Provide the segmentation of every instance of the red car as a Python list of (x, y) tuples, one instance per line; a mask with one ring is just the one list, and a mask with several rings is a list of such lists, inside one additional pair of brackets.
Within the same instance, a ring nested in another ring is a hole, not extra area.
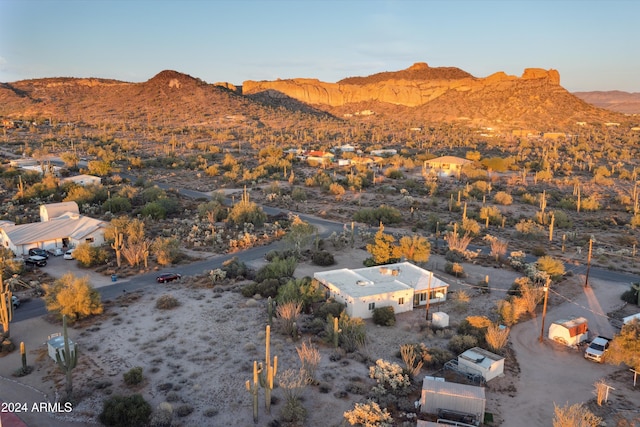
[(181, 275), (177, 273), (164, 273), (156, 277), (156, 281), (159, 283), (165, 283), (170, 282), (175, 280), (179, 280), (181, 279)]

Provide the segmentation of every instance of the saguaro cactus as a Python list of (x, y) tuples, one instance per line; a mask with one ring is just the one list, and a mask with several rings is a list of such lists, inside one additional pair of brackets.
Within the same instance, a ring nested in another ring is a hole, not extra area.
[(259, 375), (262, 371), (262, 365), (258, 366), (257, 361), (254, 361), (253, 368), (253, 382), (246, 380), (246, 388), (253, 397), (253, 415), (254, 423), (258, 423), (258, 409), (259, 379)]
[(10, 333), (9, 324), (12, 319), (13, 314), (13, 310), (12, 293), (9, 289), (8, 283), (6, 284), (2, 283), (2, 280), (0, 276), (0, 323), (2, 324), (4, 336), (8, 338), (10, 337)]
[(56, 361), (61, 369), (66, 375), (66, 390), (67, 396), (70, 396), (72, 392), (72, 370), (76, 367), (78, 352), (77, 347), (74, 343), (74, 349), (70, 350), (68, 337), (66, 316), (63, 316), (63, 326), (64, 350), (56, 349)]
[(121, 265), (121, 252), (124, 245), (124, 240), (123, 233), (119, 233), (117, 227), (114, 231), (114, 241), (111, 246), (114, 250), (116, 255), (116, 262), (118, 267), (122, 266)]
[(28, 367), (27, 365), (26, 350), (24, 342), (20, 342), (20, 349), (22, 365), (22, 371), (23, 373), (27, 373)]
[(270, 327), (269, 325), (266, 326), (265, 363), (260, 376), (260, 383), (265, 391), (265, 406), (268, 414), (270, 414), (271, 396), (271, 392), (273, 389), (274, 383), (274, 379), (277, 373), (277, 356), (274, 356), (273, 360), (273, 364), (271, 364), (270, 347)]
[(274, 302), (271, 296), (269, 296), (267, 302), (268, 321), (268, 325), (272, 324), (273, 315), (275, 306), (275, 300)]

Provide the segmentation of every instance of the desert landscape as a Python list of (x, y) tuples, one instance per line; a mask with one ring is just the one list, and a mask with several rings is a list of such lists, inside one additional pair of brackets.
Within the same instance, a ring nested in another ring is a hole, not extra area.
[[(21, 302), (9, 327), (15, 348), (0, 357), (1, 397), (73, 404), (71, 413), (18, 413), (27, 425), (123, 425), (126, 411), (117, 406), (119, 398), (135, 400), (144, 420), (130, 425), (171, 426), (212, 425), (343, 426), (355, 406), (373, 400), (393, 418), (391, 426), (413, 426), (436, 417), (416, 411), (424, 375), (460, 382), (469, 381), (444, 366), (465, 349), (489, 345), (489, 328), (509, 335), (494, 351), (504, 358), (504, 375), (486, 382), (485, 426), (553, 425), (556, 407), (578, 404), (608, 425), (623, 427), (638, 424), (638, 396), (630, 366), (591, 363), (583, 358), (584, 344), (570, 348), (545, 336), (551, 321), (579, 316), (589, 319), (589, 336), (619, 336), (622, 318), (640, 311), (637, 306), (639, 199), (637, 118), (588, 105), (562, 87), (556, 70), (528, 69), (518, 78), (498, 72), (490, 78), (477, 78), (455, 67), (435, 68), (419, 62), (408, 69), (348, 79), (336, 84), (296, 79), (247, 83), (243, 88), (208, 83), (169, 69), (142, 83), (70, 78), (25, 80), (0, 86), (0, 113), (3, 117), (1, 239), (3, 276)], [(446, 328), (427, 321), (424, 307), (393, 315), (394, 325), (341, 317), (340, 329), (330, 323), (340, 304), (327, 300), (319, 284), (309, 279), (318, 271), (388, 264), (403, 259), (425, 268), (450, 285), (444, 302), (434, 303), (430, 310), (450, 315)], [(62, 330), (58, 292), (76, 285), (69, 280), (87, 278), (86, 290), (101, 304), (82, 301), (96, 310), (73, 311), (68, 334), (78, 347), (77, 366), (72, 369), (73, 391), (67, 392), (68, 379), (47, 352), (47, 336)], [(421, 365), (401, 390), (382, 390), (369, 373), (379, 360), (395, 364), (409, 376), (401, 348), (407, 345), (419, 353)], [(98, 225), (88, 234), (55, 234), (57, 229), (21, 234), (14, 230), (37, 230), (60, 205), (70, 210), (52, 218), (60, 225), (86, 218)], [(269, 366), (275, 355), (278, 359), (268, 414), (264, 387), (252, 388), (255, 361)], [(28, 268), (29, 248), (73, 248), (73, 260), (50, 256), (46, 266)], [(272, 300), (285, 307), (291, 298), (304, 306), (292, 327), (284, 313), (269, 314)], [(300, 383), (303, 354), (319, 356), (313, 370)], [(157, 273), (179, 273), (180, 280), (155, 284)], [(605, 402), (593, 394), (598, 382), (611, 388)], [(367, 338), (345, 343), (347, 325)], [(28, 372), (21, 368), (20, 341), (26, 343)], [(254, 421), (252, 389), (258, 393), (258, 418)]]

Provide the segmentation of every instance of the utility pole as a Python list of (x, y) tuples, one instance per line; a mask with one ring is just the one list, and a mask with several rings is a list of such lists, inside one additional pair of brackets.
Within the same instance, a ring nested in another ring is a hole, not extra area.
[(548, 277), (545, 285), (543, 289), (545, 293), (544, 298), (543, 310), (542, 317), (542, 325), (539, 340), (542, 344), (544, 338), (545, 320), (546, 312), (547, 308), (548, 294), (550, 286), (551, 279), (549, 278)]
[(426, 313), (425, 320), (428, 321), (429, 319), (430, 298), (431, 294), (431, 281), (433, 276), (433, 272), (430, 272), (428, 283), (427, 294), (426, 309)]
[(584, 287), (588, 287), (588, 282), (590, 269), (592, 253), (592, 239), (590, 239), (589, 242), (589, 246), (587, 262), (587, 268), (585, 278), (585, 282)]

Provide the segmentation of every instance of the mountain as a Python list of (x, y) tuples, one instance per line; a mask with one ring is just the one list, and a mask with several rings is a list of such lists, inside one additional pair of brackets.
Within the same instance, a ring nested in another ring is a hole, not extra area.
[(379, 73), (363, 77), (348, 77), (336, 83), (328, 83), (313, 79), (294, 79), (271, 81), (244, 81), (241, 89), (227, 83), (210, 84), (177, 71), (165, 70), (145, 82), (135, 83), (93, 78), (52, 78), (28, 80), (0, 84), (0, 116), (11, 118), (51, 117), (58, 121), (82, 121), (88, 123), (142, 123), (171, 126), (233, 127), (240, 122), (251, 125), (264, 124), (278, 128), (311, 120), (356, 120), (365, 116), (372, 123), (390, 121), (412, 123), (464, 121), (475, 125), (554, 129), (572, 125), (576, 122), (622, 121), (622, 115), (595, 107), (570, 93), (560, 86), (560, 77), (558, 71), (530, 68), (518, 77), (499, 72), (484, 78), (478, 78), (455, 67), (430, 67), (425, 63), (417, 63), (405, 70)]
[(632, 93), (620, 91), (594, 91), (590, 92), (574, 92), (573, 94), (584, 101), (596, 106), (602, 108), (621, 113), (630, 114), (640, 114), (640, 93)]

